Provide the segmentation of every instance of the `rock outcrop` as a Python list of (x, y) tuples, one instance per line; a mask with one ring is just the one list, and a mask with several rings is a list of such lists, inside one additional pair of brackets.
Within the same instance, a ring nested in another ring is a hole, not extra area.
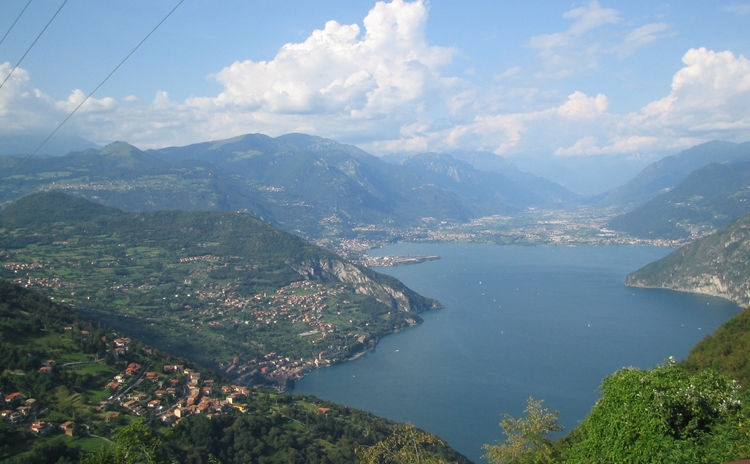
[(306, 279), (333, 282), (339, 282), (353, 286), (356, 293), (373, 296), (380, 302), (389, 306), (396, 310), (411, 312), (419, 312), (430, 309), (436, 309), (442, 306), (435, 300), (426, 298), (409, 289), (397, 280), (344, 261), (332, 258), (321, 258), (319, 259), (311, 259), (295, 264), (291, 264), (292, 268)]

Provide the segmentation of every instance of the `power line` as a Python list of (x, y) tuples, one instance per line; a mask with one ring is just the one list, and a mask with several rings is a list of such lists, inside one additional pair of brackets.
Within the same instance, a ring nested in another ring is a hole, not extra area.
[(23, 14), (30, 4), (32, 0), (29, 0), (16, 19), (5, 34), (1, 40), (0, 38), (0, 44), (1, 46), (3, 42)]
[(64, 0), (62, 4), (58, 9), (53, 16), (45, 26), (20, 59), (8, 75), (3, 81), (0, 85), (0, 89), (1, 89), (26, 56), (49, 26), (61, 10), (64, 7), (68, 0)]
[(15, 169), (11, 175), (5, 178), (3, 183), (18, 172), (23, 165), (41, 149), (44, 145), (81, 107), (99, 88), (103, 86), (106, 82), (138, 49), (171, 15), (185, 0), (180, 0), (174, 8), (146, 35), (124, 59), (103, 79), (99, 85), (86, 96), (67, 117), (63, 120), (37, 148)]

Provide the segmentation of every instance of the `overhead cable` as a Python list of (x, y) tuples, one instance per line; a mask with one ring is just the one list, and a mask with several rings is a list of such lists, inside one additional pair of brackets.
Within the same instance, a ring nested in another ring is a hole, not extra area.
[(12, 24), (8, 30), (0, 41), (1, 46), (3, 42), (15, 25), (23, 14), (30, 4), (32, 0), (29, 0), (16, 19)]
[(64, 7), (68, 0), (64, 0), (62, 4), (55, 13), (35, 39), (23, 55), (3, 81), (0, 85), (0, 89), (1, 89), (26, 56), (49, 26), (61, 10)]
[(135, 52), (171, 15), (185, 0), (180, 0), (174, 8), (145, 36), (123, 60), (101, 81), (99, 85), (86, 96), (75, 108), (44, 140), (32, 153), (28, 155), (20, 165), (16, 168), (12, 174), (4, 179), (5, 181), (17, 173), (23, 165), (41, 149), (44, 145), (81, 107), (96, 92)]

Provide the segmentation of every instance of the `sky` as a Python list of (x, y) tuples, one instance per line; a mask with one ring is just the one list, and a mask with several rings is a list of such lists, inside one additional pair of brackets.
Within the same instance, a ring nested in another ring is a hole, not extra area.
[[(709, 140), (749, 141), (750, 133), (750, 1), (599, 1), (567, 2), (532, 0), (524, 2), (423, 0), (379, 2), (355, 0), (234, 1), (202, 2), (186, 0), (61, 128), (59, 134), (76, 135), (102, 145), (122, 139), (142, 149), (184, 145), (250, 133), (279, 134), (302, 132), (356, 145), (375, 155), (409, 152), (480, 150), (501, 155), (521, 168), (545, 176), (582, 193), (596, 193), (628, 179), (649, 162)], [(2, 0), (0, 8), (0, 62), (0, 79), (5, 79), (38, 36), (38, 40), (0, 90), (0, 135), (50, 134), (180, 1), (176, 0), (131, 0), (127, 2), (78, 0), (33, 0), (19, 18), (28, 0)], [(62, 9), (40, 37), (40, 33), (62, 4)]]

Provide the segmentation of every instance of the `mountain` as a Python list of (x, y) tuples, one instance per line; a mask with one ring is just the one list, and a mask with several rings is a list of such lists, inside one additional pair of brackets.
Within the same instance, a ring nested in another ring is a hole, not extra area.
[[(78, 136), (53, 136), (47, 142), (43, 144), (36, 155), (59, 156), (72, 152), (77, 152), (89, 149), (98, 149), (102, 147)], [(34, 152), (45, 141), (46, 136), (25, 135), (27, 136), (16, 135), (0, 136), (0, 155), (20, 156), (27, 155)]]
[(645, 168), (634, 178), (622, 186), (611, 190), (589, 200), (601, 206), (617, 205), (622, 206), (639, 206), (657, 195), (674, 187), (687, 178), (690, 173), (697, 169), (712, 163), (731, 163), (745, 161), (750, 161), (750, 141), (739, 144), (721, 141), (710, 141), (683, 151), (675, 155), (669, 156), (651, 164)]
[(64, 194), (48, 192), (26, 196), (0, 212), (0, 277), (41, 291), (58, 301), (65, 302), (97, 321), (131, 333), (165, 351), (190, 358), (212, 368), (252, 366), (265, 356), (282, 358), (277, 367), (258, 374), (261, 380), (283, 386), (316, 365), (341, 361), (375, 345), (381, 336), (422, 322), (418, 312), (439, 307), (439, 303), (414, 292), (394, 278), (360, 267), (245, 213), (210, 211), (166, 211), (127, 213)]
[(494, 178), (465, 164), (460, 168), (476, 179), (482, 178), (481, 186), (435, 183), (430, 172), (388, 163), (353, 146), (303, 134), (290, 134), (274, 138), (259, 134), (250, 134), (230, 139), (162, 149), (142, 151), (124, 142), (115, 142), (100, 150), (88, 150), (59, 157), (27, 159), (0, 155), (0, 206), (30, 193), (51, 190), (69, 192), (111, 206), (134, 212), (172, 209), (245, 211), (283, 229), (314, 238), (342, 238), (424, 225), (423, 218), (460, 223), (487, 214), (503, 214), (528, 206), (545, 206), (557, 204), (571, 194), (560, 187), (550, 186), (535, 178), (527, 182), (516, 172), (516, 180), (510, 179), (510, 174), (494, 174)]
[(682, 247), (663, 258), (646, 266), (627, 276), (626, 285), (638, 287), (663, 288), (722, 297), (732, 301), (742, 306), (750, 305), (750, 267), (747, 260), (750, 255), (750, 213), (746, 215), (710, 235), (694, 241)]
[(685, 180), (669, 191), (657, 196), (638, 208), (609, 220), (607, 228), (626, 232), (630, 235), (643, 238), (684, 239), (696, 238), (725, 225), (750, 211), (750, 162), (739, 162), (732, 164), (711, 164), (693, 171)]
[(465, 161), (481, 171), (494, 172), (502, 175), (522, 188), (531, 192), (538, 197), (540, 202), (557, 203), (564, 203), (577, 200), (580, 196), (559, 184), (529, 172), (521, 171), (518, 167), (501, 156), (486, 152), (468, 151), (450, 153), (454, 158)]
[(402, 159), (399, 164), (406, 167), (423, 180), (444, 189), (455, 193), (463, 198), (468, 198), (481, 216), (502, 213), (496, 205), (509, 205), (505, 213), (512, 211), (511, 208), (520, 209), (531, 207), (559, 207), (562, 203), (575, 200), (578, 196), (559, 185), (537, 176), (519, 171), (510, 163), (495, 155), (479, 152), (469, 152), (462, 155), (453, 155), (433, 153), (426, 153)]

